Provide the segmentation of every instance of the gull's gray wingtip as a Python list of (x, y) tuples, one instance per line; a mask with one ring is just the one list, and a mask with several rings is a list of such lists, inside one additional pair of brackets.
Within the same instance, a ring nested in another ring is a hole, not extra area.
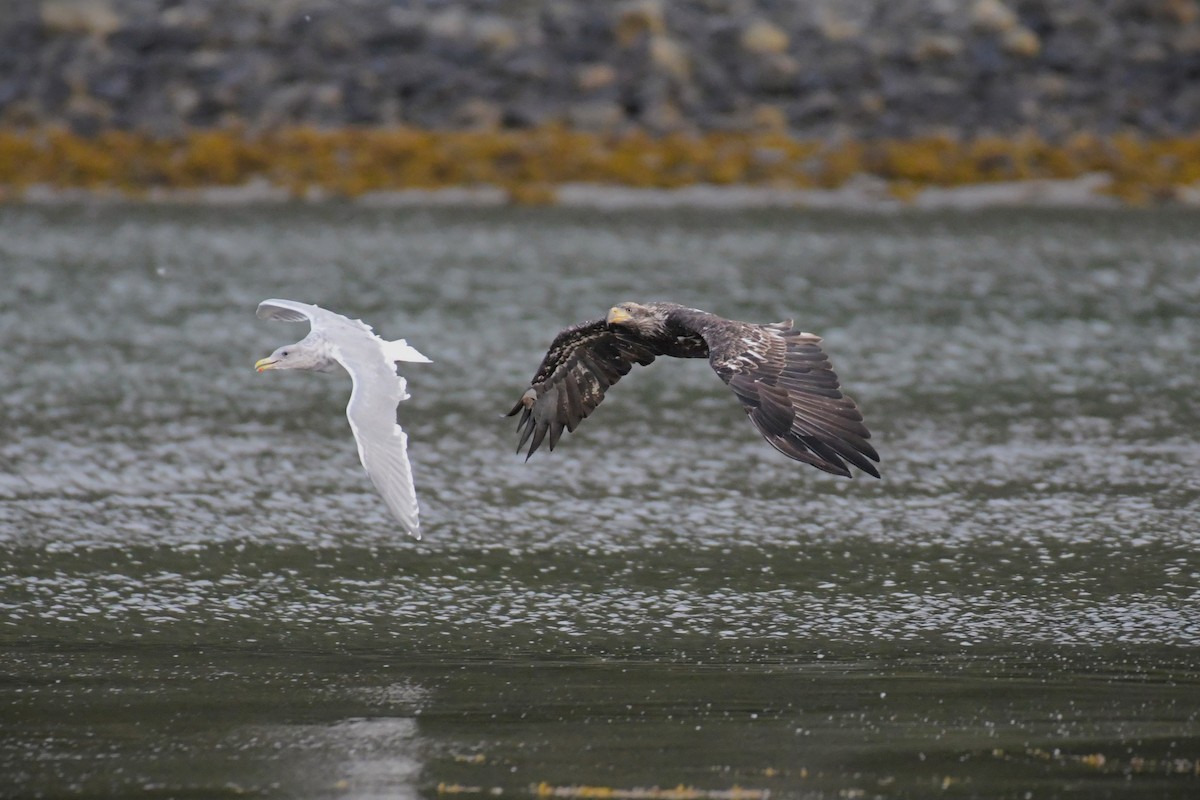
[(256, 311), (257, 315), (261, 317), (265, 314), (270, 313), (270, 309), (286, 301), (279, 298), (269, 298), (261, 301), (257, 304)]
[(256, 315), (259, 319), (281, 321), (311, 321), (311, 315), (302, 310), (307, 304), (280, 298), (272, 298), (261, 301), (256, 310)]

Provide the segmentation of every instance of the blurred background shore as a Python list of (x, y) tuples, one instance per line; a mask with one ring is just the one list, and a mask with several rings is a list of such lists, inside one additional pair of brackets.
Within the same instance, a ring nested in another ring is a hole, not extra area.
[[(1042, 0), (816, 0), (797, 4), (750, 0), (588, 2), (329, 0), (12, 0), (0, 5), (0, 199), (50, 199), (71, 191), (159, 197), (182, 191), (188, 199), (318, 196), (457, 189), (473, 202), (569, 203), (581, 186), (668, 189), (715, 186), (756, 187), (760, 193), (735, 199), (782, 204), (994, 202), (1200, 204), (1200, 4), (1192, 0)], [(196, 194), (208, 187), (236, 187), (240, 193)], [(948, 191), (985, 184), (988, 191)]]

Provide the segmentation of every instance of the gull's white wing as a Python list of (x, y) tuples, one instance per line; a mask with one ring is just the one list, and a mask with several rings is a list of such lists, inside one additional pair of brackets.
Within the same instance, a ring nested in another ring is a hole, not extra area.
[(388, 341), (378, 337), (374, 333), (373, 328), (360, 320), (352, 320), (342, 315), (312, 304), (283, 299), (270, 299), (260, 302), (256, 314), (260, 319), (292, 322), (309, 321), (313, 329), (324, 333), (337, 332), (353, 334), (359, 332), (368, 334), (377, 339), (381, 347), (383, 356), (391, 361), (403, 361), (432, 364), (431, 360), (411, 346), (403, 339)]
[(283, 299), (269, 299), (261, 302), (257, 308), (256, 315), (261, 319), (283, 321), (313, 321), (321, 312), (332, 313), (313, 305)]
[(396, 422), (396, 405), (407, 396), (405, 380), (396, 374), (394, 364), (386, 358), (382, 340), (372, 335), (343, 335), (330, 343), (333, 356), (349, 373), (353, 382), (353, 389), (347, 409), (347, 417), (356, 440), (361, 463), (391, 512), (414, 538), (420, 538), (417, 500), (407, 450), (407, 436)]
[(373, 335), (373, 328), (358, 320), (352, 320), (342, 315), (315, 305), (302, 302), (276, 298), (262, 301), (257, 308), (256, 314), (260, 319), (292, 322), (309, 321), (314, 330), (326, 331), (330, 329), (351, 332), (360, 332)]

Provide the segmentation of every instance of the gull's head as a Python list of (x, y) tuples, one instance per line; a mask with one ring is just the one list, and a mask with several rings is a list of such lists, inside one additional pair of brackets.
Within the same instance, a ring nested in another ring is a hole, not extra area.
[(305, 346), (301, 343), (279, 347), (270, 355), (257, 361), (254, 366), (257, 371), (289, 369), (312, 369), (318, 365), (319, 359), (313, 349)]

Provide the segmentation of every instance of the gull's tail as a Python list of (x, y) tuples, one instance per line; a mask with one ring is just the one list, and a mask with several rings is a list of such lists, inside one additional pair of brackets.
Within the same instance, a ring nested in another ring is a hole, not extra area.
[(400, 361), (422, 363), (432, 363), (432, 360), (428, 358), (412, 347), (403, 339), (391, 341), (384, 341), (383, 346), (385, 357), (391, 361)]

